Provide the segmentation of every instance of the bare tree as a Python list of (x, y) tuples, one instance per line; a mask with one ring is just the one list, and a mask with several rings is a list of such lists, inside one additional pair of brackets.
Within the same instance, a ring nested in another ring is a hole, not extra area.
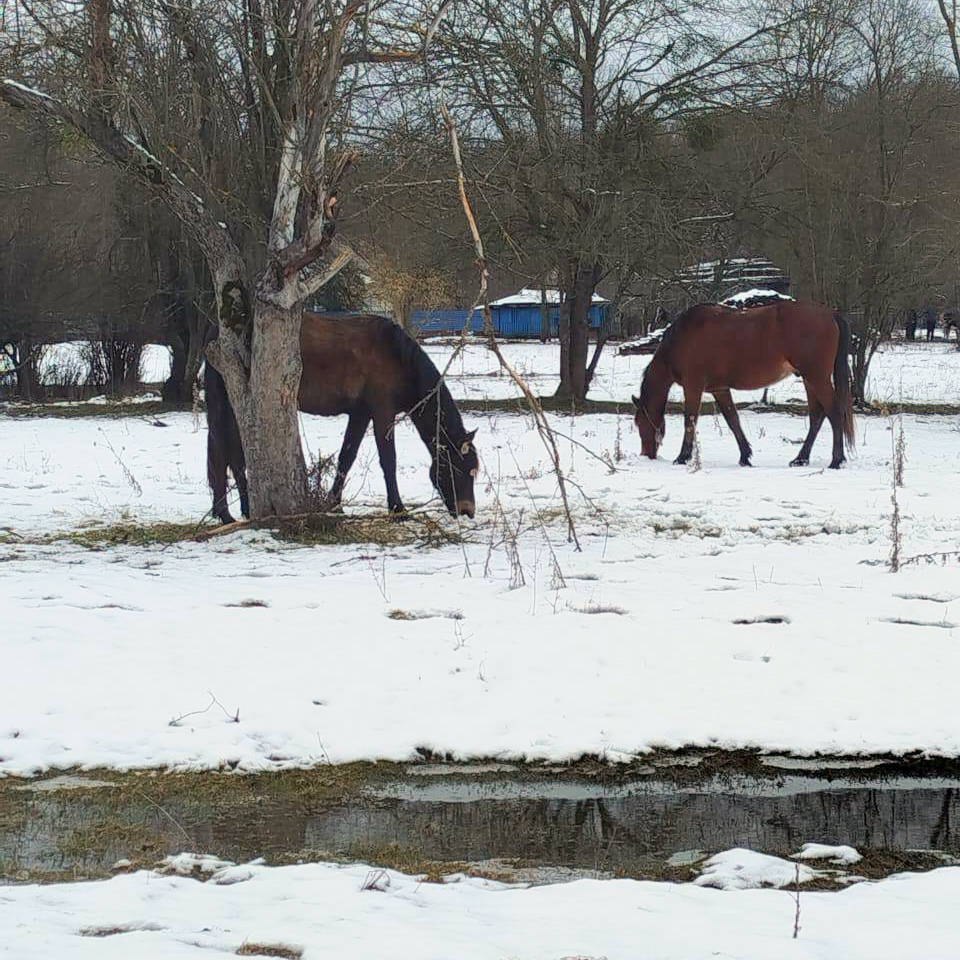
[(23, 34), (14, 38), (18, 78), (0, 79), (0, 97), (13, 106), (65, 125), (91, 142), (100, 153), (124, 169), (181, 220), (202, 252), (212, 281), (219, 335), (206, 352), (225, 379), (250, 469), (250, 512), (257, 517), (298, 512), (307, 505), (307, 478), (296, 417), (300, 371), (299, 332), (303, 304), (351, 259), (351, 250), (333, 239), (339, 187), (357, 154), (339, 135), (346, 128), (351, 85), (369, 65), (413, 59), (419, 46), (407, 42), (406, 25), (414, 16), (402, 5), (384, 0), (240, 0), (224, 3), (207, 0), (93, 0), (81, 7), (66, 7), (54, 0), (22, 5)]
[(494, 195), (490, 211), (505, 243), (534, 264), (531, 281), (543, 275), (545, 265), (557, 269), (566, 306), (561, 316), (561, 381), (557, 394), (576, 403), (584, 399), (588, 384), (588, 315), (596, 288), (622, 258), (630, 236), (638, 249), (643, 231), (665, 219), (654, 212), (665, 196), (661, 182), (670, 122), (690, 110), (734, 95), (750, 48), (765, 29), (748, 30), (732, 41), (713, 32), (700, 4), (627, 0), (472, 0), (458, 7), (442, 37), (449, 55), (467, 69), (451, 68), (460, 90), (462, 124), (474, 141), (487, 144), (482, 156), (472, 156), (479, 169), (474, 181), (482, 198), (493, 193), (512, 201), (504, 204)]

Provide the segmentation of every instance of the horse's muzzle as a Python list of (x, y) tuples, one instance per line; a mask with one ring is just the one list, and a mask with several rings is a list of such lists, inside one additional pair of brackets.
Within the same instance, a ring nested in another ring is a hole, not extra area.
[(457, 515), (465, 515), (469, 518), (473, 519), (475, 515), (475, 505), (474, 501), (464, 500), (457, 500)]

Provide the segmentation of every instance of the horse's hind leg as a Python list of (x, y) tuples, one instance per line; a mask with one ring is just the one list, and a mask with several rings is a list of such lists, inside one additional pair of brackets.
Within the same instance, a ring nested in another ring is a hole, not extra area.
[(329, 501), (332, 508), (340, 506), (342, 499), (342, 490), (347, 476), (354, 462), (364, 435), (371, 419), (370, 413), (364, 410), (354, 412), (350, 414), (338, 460), (336, 477), (330, 491)]
[(394, 422), (392, 416), (379, 415), (375, 413), (373, 417), (375, 438), (377, 445), (380, 463), (383, 473), (387, 492), (388, 508), (392, 513), (403, 514), (405, 509), (400, 497), (396, 477), (396, 458), (394, 428)]
[[(840, 406), (832, 383), (828, 380), (813, 379), (804, 383), (808, 385), (808, 402), (811, 402), (810, 394), (811, 390), (820, 406), (819, 420), (814, 431), (814, 412), (811, 404), (811, 432), (809, 440), (811, 446), (825, 414), (830, 423), (833, 434), (832, 457), (829, 465), (831, 469), (838, 469), (845, 461), (843, 428), (844, 412)], [(800, 453), (806, 448), (806, 443)], [(809, 449), (806, 454), (809, 458)]]
[(241, 515), (249, 520), (250, 513), (247, 476), (245, 466), (245, 457), (241, 448), (238, 453), (238, 458), (229, 465), (233, 474), (239, 495)]
[(809, 428), (808, 433), (797, 456), (790, 462), (790, 466), (808, 466), (811, 451), (825, 417), (824, 407), (813, 390), (808, 381), (803, 380), (807, 395), (809, 418)]
[(229, 510), (227, 503), (227, 459), (226, 450), (213, 431), (208, 430), (207, 443), (207, 459), (208, 481), (213, 494), (212, 514), (224, 524), (232, 523), (234, 519)]
[(688, 389), (684, 386), (684, 435), (680, 453), (673, 463), (678, 464), (686, 464), (691, 457), (696, 435), (696, 429), (702, 398), (702, 387)]
[(715, 390), (713, 394), (718, 407), (737, 442), (740, 452), (740, 466), (751, 466), (752, 449), (742, 429), (736, 408), (729, 390)]

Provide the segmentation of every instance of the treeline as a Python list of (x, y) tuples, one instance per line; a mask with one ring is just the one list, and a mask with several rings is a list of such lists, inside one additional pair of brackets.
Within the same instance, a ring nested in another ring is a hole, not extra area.
[[(405, 321), (417, 307), (471, 306), (478, 287), (477, 269), (459, 198), (447, 127), (437, 106), (441, 90), (459, 132), (468, 187), (489, 260), (492, 296), (524, 287), (559, 287), (563, 292), (561, 393), (580, 400), (589, 388), (586, 310), (598, 290), (642, 326), (660, 305), (714, 297), (721, 291), (680, 282), (685, 265), (762, 253), (791, 275), (793, 294), (832, 304), (850, 314), (856, 329), (855, 383), (861, 396), (871, 355), (904, 310), (938, 294), (954, 305), (960, 298), (954, 268), (960, 212), (960, 168), (954, 159), (960, 107), (950, 21), (917, 0), (773, 0), (705, 9), (701, 4), (598, 0), (464, 0), (437, 25), (425, 62), (408, 67), (402, 58), (343, 74), (333, 139), (359, 153), (338, 193), (339, 233), (362, 258), (310, 301), (332, 307), (375, 306)], [(188, 399), (206, 342), (216, 334), (214, 290), (204, 256), (175, 217), (63, 126), (22, 120), (0, 107), (0, 340), (24, 345), (67, 338), (169, 343), (175, 360), (167, 399)], [(253, 6), (226, 4), (226, 14), (190, 2), (179, 5), (160, 85), (111, 106), (131, 129), (148, 129), (211, 194), (248, 262), (263, 262), (262, 225), (272, 218), (279, 142), (270, 110), (230, 119), (230, 96), (242, 96), (243, 62), (217, 110), (205, 102), (215, 63), (185, 32), (191, 10), (212, 31), (234, 29)], [(2, 49), (5, 64), (49, 91), (71, 91), (74, 80), (60, 58), (21, 40)], [(383, 32), (410, 15), (408, 6), (379, 6)]]

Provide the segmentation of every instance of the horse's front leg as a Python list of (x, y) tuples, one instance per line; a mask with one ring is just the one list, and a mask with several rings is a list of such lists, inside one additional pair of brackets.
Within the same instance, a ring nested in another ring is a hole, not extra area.
[(391, 513), (402, 515), (406, 512), (400, 497), (396, 477), (396, 456), (394, 430), (395, 426), (392, 416), (380, 415), (375, 413), (373, 417), (375, 435), (381, 468), (383, 472), (387, 494), (388, 508)]
[(744, 433), (740, 422), (738, 413), (729, 389), (714, 390), (713, 394), (717, 405), (727, 424), (737, 441), (740, 453), (740, 466), (751, 466), (752, 449)]
[(684, 387), (684, 434), (680, 453), (673, 463), (678, 464), (685, 464), (690, 460), (696, 436), (696, 428), (702, 399), (703, 387), (691, 388)]
[(342, 490), (348, 474), (355, 460), (364, 435), (371, 419), (370, 413), (365, 410), (351, 412), (338, 459), (337, 472), (329, 496), (329, 508), (335, 508), (340, 506), (342, 499)]

